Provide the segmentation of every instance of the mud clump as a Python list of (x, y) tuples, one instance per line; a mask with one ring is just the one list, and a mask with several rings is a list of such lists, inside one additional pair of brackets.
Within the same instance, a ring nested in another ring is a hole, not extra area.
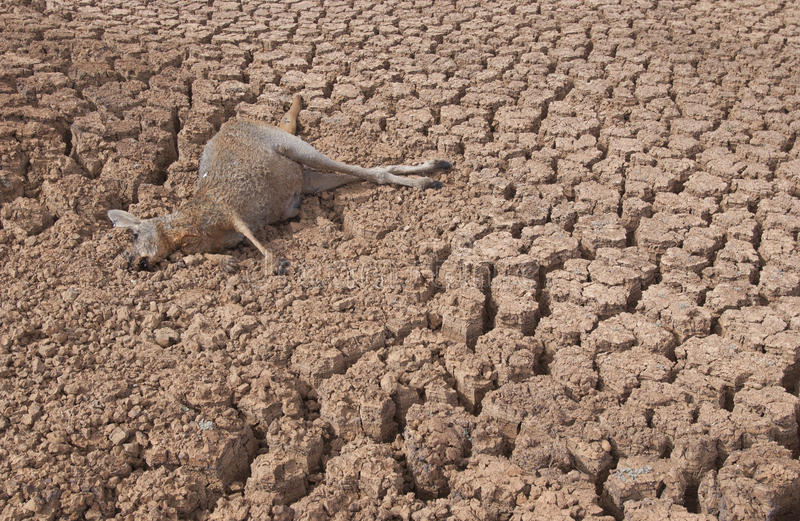
[[(149, 2), (146, 8), (103, 0), (44, 2), (36, 0), (0, 6), (0, 515), (0, 519), (384, 520), (718, 520), (792, 519), (800, 509), (800, 261), (800, 146), (797, 26), (791, 6), (595, 3), (565, 9), (543, 2), (420, 2), (399, 6), (307, 1), (264, 5), (235, 2)], [(145, 218), (169, 213), (194, 192), (203, 145), (232, 117), (276, 123), (300, 93), (299, 136), (336, 160), (370, 166), (447, 158), (454, 168), (435, 177), (442, 189), (422, 191), (357, 183), (304, 197), (299, 217), (261, 229), (257, 237), (288, 263), (284, 277), (263, 272), (259, 253), (245, 243), (214, 257), (176, 253), (146, 272), (126, 270), (130, 235), (109, 225), (106, 210), (120, 207)]]

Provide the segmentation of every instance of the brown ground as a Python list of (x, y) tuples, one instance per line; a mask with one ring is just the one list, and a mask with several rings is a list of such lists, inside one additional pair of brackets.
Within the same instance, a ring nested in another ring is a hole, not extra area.
[[(503, 0), (327, 1), (121, 1), (1, 1), (0, 111), (0, 519), (356, 519), (469, 520), (791, 520), (800, 518), (800, 399), (800, 10), (794, 2), (645, 1), (537, 2)], [(287, 277), (268, 276), (250, 245), (229, 252), (239, 264), (232, 272), (201, 257), (176, 257), (149, 272), (129, 272), (122, 256), (130, 235), (110, 228), (104, 211), (120, 206), (145, 217), (169, 211), (193, 190), (201, 147), (225, 120), (239, 113), (275, 122), (295, 91), (304, 97), (300, 134), (335, 158), (370, 165), (446, 157), (456, 164), (439, 192), (361, 185), (305, 199), (301, 219), (265, 230), (263, 238), (292, 265)]]

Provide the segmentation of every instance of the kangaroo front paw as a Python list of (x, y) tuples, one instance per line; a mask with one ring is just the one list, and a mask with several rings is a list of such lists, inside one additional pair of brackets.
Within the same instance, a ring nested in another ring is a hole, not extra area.
[(280, 259), (276, 264), (273, 273), (275, 275), (283, 276), (287, 274), (288, 268), (290, 266), (290, 262), (285, 259)]
[(220, 266), (222, 270), (228, 273), (234, 273), (238, 267), (238, 263), (234, 257), (229, 255), (217, 254), (205, 254), (207, 259), (216, 263)]

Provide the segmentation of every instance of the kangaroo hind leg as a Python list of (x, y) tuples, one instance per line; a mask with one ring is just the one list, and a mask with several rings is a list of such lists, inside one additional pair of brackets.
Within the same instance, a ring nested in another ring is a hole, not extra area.
[(304, 167), (303, 170), (303, 186), (302, 191), (306, 194), (313, 194), (334, 189), (349, 183), (360, 180), (360, 178), (351, 175), (327, 172), (322, 172)]
[(281, 145), (279, 150), (281, 154), (299, 163), (308, 169), (324, 172), (336, 172), (346, 174), (380, 184), (392, 184), (408, 186), (419, 188), (437, 188), (441, 186), (439, 182), (426, 177), (414, 178), (403, 177), (402, 175), (411, 174), (421, 174), (450, 169), (452, 164), (443, 160), (432, 160), (416, 165), (392, 165), (367, 168), (348, 164), (333, 160), (316, 150), (313, 146), (298, 138), (287, 138)]

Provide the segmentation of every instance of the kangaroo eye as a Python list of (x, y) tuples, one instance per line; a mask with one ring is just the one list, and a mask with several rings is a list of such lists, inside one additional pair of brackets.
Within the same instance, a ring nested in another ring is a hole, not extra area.
[(138, 240), (138, 233), (136, 232), (135, 231), (133, 235), (133, 239), (134, 241)]

